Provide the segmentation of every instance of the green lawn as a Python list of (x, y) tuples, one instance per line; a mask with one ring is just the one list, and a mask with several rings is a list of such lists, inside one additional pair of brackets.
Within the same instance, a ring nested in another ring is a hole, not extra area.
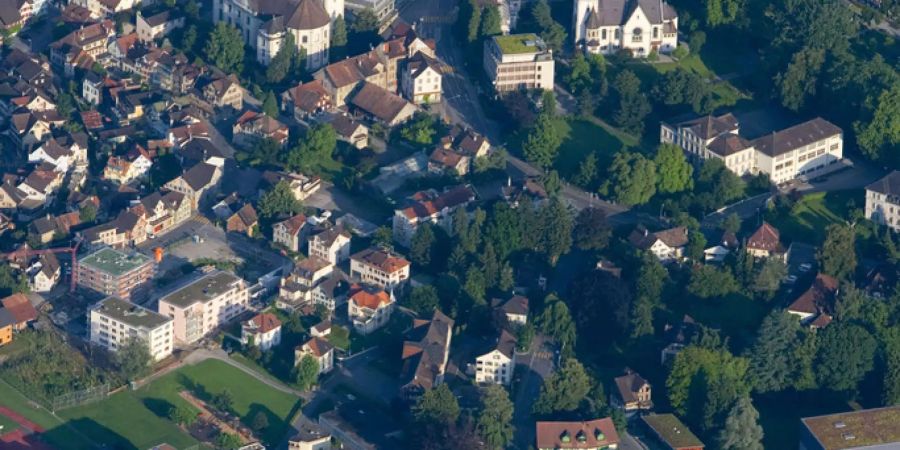
[[(611, 161), (615, 154), (625, 147), (629, 147), (621, 139), (611, 133), (597, 122), (578, 119), (567, 121), (559, 121), (562, 125), (561, 130), (565, 138), (560, 148), (555, 167), (562, 177), (567, 178), (574, 176), (587, 155), (591, 153), (596, 154), (598, 161), (598, 170), (602, 171)], [(634, 138), (630, 138), (633, 146), (635, 142)]]
[(335, 347), (345, 351), (350, 348), (350, 331), (346, 328), (334, 325), (333, 325), (330, 333), (327, 337), (327, 340)]
[(14, 431), (19, 428), (19, 425), (14, 421), (6, 417), (7, 416), (0, 415), (0, 435), (2, 435)]
[(774, 226), (778, 228), (784, 241), (790, 242), (795, 240), (812, 244), (816, 244), (823, 241), (825, 236), (825, 230), (829, 224), (843, 222), (848, 218), (851, 207), (858, 208), (864, 207), (865, 202), (864, 191), (860, 190), (838, 191), (826, 193), (814, 193), (805, 196), (794, 204), (790, 214), (774, 216), (768, 218)]
[(172, 405), (191, 407), (177, 394), (184, 389), (190, 391), (203, 400), (228, 389), (232, 396), (235, 411), (246, 424), (250, 425), (258, 411), (266, 414), (270, 426), (261, 434), (265, 443), (277, 443), (286, 432), (291, 417), (299, 407), (298, 399), (263, 384), (244, 372), (218, 360), (208, 360), (196, 365), (185, 367), (171, 373), (136, 391), (121, 392), (101, 402), (67, 410), (62, 414), (78, 429), (96, 441), (126, 448), (145, 448), (165, 441), (178, 447), (192, 445), (195, 441), (164, 417)]
[(44, 440), (58, 448), (67, 448), (78, 449), (91, 447), (90, 443), (61, 420), (42, 408), (33, 406), (28, 400), (4, 381), (0, 380), (0, 404), (15, 411), (31, 421), (45, 428), (46, 432), (42, 436)]
[(733, 344), (738, 350), (749, 344), (755, 337), (756, 332), (762, 320), (773, 305), (738, 294), (733, 294), (721, 299), (700, 299), (689, 296), (685, 299), (686, 304), (680, 306), (684, 308), (684, 312), (705, 325), (722, 331), (724, 337), (730, 337)]

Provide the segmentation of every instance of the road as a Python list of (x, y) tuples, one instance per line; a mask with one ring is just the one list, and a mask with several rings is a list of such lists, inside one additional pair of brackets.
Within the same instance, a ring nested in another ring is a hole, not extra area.
[(534, 441), (534, 420), (531, 413), (533, 404), (537, 398), (544, 379), (553, 372), (553, 350), (547, 341), (541, 336), (536, 336), (530, 353), (524, 354), (517, 354), (517, 373), (523, 373), (517, 383), (515, 390), (513, 423), (515, 427), (515, 432), (513, 440), (513, 448), (524, 450), (530, 448)]

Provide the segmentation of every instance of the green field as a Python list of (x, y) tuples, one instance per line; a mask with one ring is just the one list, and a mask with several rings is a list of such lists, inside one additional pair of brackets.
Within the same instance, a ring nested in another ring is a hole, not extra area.
[[(598, 170), (602, 171), (611, 161), (615, 154), (625, 147), (636, 145), (635, 139), (626, 136), (618, 137), (597, 122), (579, 119), (567, 121), (559, 121), (562, 125), (561, 130), (565, 138), (559, 150), (559, 155), (556, 160), (555, 167), (562, 177), (566, 178), (574, 176), (587, 155), (592, 152), (596, 154), (598, 161)], [(630, 138), (630, 143), (626, 144), (623, 140)]]
[(0, 415), (0, 435), (2, 435), (14, 431), (19, 428), (19, 425), (14, 421), (6, 417), (7, 416)]
[[(59, 448), (90, 448), (91, 444), (72, 428), (68, 426), (60, 419), (54, 416), (48, 411), (33, 405), (23, 396), (4, 381), (0, 380), (0, 404), (15, 411), (31, 421), (45, 428), (46, 432), (41, 436), (45, 441)], [(4, 431), (11, 431), (10, 428)]]
[(334, 325), (331, 330), (330, 334), (327, 336), (327, 340), (335, 347), (345, 351), (349, 350), (350, 346), (350, 331), (346, 328)]
[(291, 417), (299, 407), (298, 399), (263, 384), (244, 372), (218, 360), (208, 360), (198, 364), (182, 368), (163, 377), (136, 391), (126, 391), (114, 395), (104, 401), (66, 410), (61, 415), (70, 421), (77, 429), (97, 442), (125, 448), (144, 448), (164, 442), (180, 447), (194, 444), (195, 440), (186, 434), (166, 418), (166, 414), (172, 405), (191, 407), (177, 394), (183, 390), (191, 391), (200, 398), (206, 400), (226, 389), (232, 394), (233, 407), (244, 423), (250, 425), (258, 412), (265, 414), (270, 425), (261, 435), (265, 443), (277, 443), (286, 431)]
[(789, 242), (796, 240), (812, 244), (823, 242), (825, 235), (825, 230), (829, 224), (843, 222), (848, 218), (851, 207), (862, 208), (865, 204), (864, 191), (860, 190), (838, 191), (826, 193), (814, 193), (805, 196), (794, 204), (789, 214), (770, 217), (771, 224), (780, 230), (783, 241)]

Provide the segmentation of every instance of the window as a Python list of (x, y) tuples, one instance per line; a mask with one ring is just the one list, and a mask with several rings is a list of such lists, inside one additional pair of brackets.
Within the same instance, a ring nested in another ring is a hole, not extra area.
[(607, 38), (607, 31), (608, 30), (605, 29), (601, 30), (601, 38), (602, 40), (606, 40)]
[(659, 30), (658, 27), (654, 27), (652, 33), (652, 35), (653, 39), (657, 39), (658, 37)]
[(640, 28), (636, 28), (633, 30), (632, 37), (632, 42), (641, 42), (642, 40), (642, 31)]

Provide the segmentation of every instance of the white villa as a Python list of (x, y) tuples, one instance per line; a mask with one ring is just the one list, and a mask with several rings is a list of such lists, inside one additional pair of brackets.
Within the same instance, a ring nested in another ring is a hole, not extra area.
[(574, 0), (573, 17), (574, 30), (573, 35), (576, 48), (582, 48), (589, 53), (613, 54), (622, 49), (630, 50), (635, 57), (647, 57), (651, 52), (668, 53), (674, 50), (678, 44), (678, 14), (665, 0)]

